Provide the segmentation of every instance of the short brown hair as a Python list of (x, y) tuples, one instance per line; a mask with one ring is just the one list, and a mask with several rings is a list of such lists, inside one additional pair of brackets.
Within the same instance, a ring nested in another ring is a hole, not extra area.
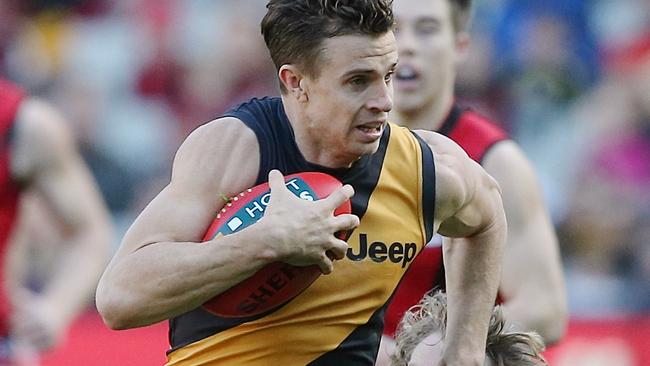
[[(406, 312), (399, 324), (397, 329), (395, 354), (391, 355), (391, 366), (403, 366), (407, 365), (416, 346), (429, 335), (438, 330), (444, 337), (446, 326), (447, 305), (446, 296), (443, 292), (438, 292), (425, 295), (421, 301)], [(505, 330), (505, 319), (500, 307), (496, 306), (493, 311), (489, 327), (486, 346), (486, 354), (496, 366), (539, 366), (548, 365), (541, 354), (544, 349), (544, 343), (541, 337), (535, 332), (518, 332)]]
[(322, 49), (321, 45), (325, 39), (337, 36), (354, 34), (381, 35), (391, 30), (394, 24), (394, 19), (392, 9), (392, 0), (270, 0), (267, 5), (267, 12), (261, 23), (261, 30), (273, 61), (278, 70), (283, 64), (297, 64), (309, 77), (317, 77)]
[(451, 13), (453, 25), (456, 32), (466, 31), (468, 27), (471, 13), (472, 4), (472, 0), (449, 0), (451, 8)]

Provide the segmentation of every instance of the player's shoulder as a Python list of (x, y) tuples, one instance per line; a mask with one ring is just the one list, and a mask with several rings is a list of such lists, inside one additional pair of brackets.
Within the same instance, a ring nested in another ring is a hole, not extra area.
[(226, 191), (223, 193), (234, 193), (247, 187), (252, 186), (255, 181), (260, 162), (259, 147), (255, 133), (239, 119), (234, 117), (221, 117), (206, 123), (198, 127), (188, 135), (177, 151), (174, 161), (172, 173), (172, 182), (190, 184), (198, 189), (202, 187), (212, 187), (216, 185)]
[(239, 118), (231, 116), (220, 117), (200, 125), (189, 134), (182, 145), (188, 145), (206, 148), (226, 145), (237, 144), (255, 137), (253, 131)]
[[(474, 163), (460, 146), (450, 138), (437, 132), (425, 130), (416, 130), (414, 131), (429, 147), (434, 157), (436, 177), (436, 190), (446, 192), (445, 197), (462, 197), (464, 188), (468, 186), (468, 182), (474, 174)], [(440, 203), (442, 197), (437, 194), (436, 200)], [(452, 192), (458, 192), (458, 195), (450, 194)]]
[(466, 108), (462, 116), (463, 123), (465, 128), (461, 132), (467, 132), (468, 129), (472, 130), (474, 134), (480, 135), (484, 144), (482, 156), (480, 160), (482, 164), (489, 173), (492, 167), (500, 169), (510, 169), (514, 172), (520, 168), (529, 165), (528, 159), (522, 149), (516, 141), (512, 139), (501, 123), (497, 122), (494, 118), (486, 115), (471, 108)]
[(515, 167), (524, 164), (530, 164), (530, 163), (525, 153), (519, 144), (513, 140), (505, 140), (496, 145), (486, 152), (482, 165), (486, 167), (486, 168), (493, 165), (498, 165), (506, 167)]
[(457, 121), (454, 126), (448, 129), (447, 135), (459, 144), (468, 154), (473, 159), (483, 164), (488, 160), (507, 163), (508, 154), (513, 151), (513, 145), (516, 149), (516, 144), (502, 126), (493, 119), (485, 115), (470, 108), (466, 108), (454, 107), (459, 111)]
[(234, 106), (225, 112), (223, 116), (235, 117), (248, 124), (256, 124), (267, 121), (273, 121), (284, 113), (284, 109), (281, 97), (276, 97), (266, 96), (260, 98), (254, 97), (247, 100)]
[[(506, 140), (497, 144), (486, 153), (482, 163), (483, 168), (502, 185), (515, 187), (519, 190), (537, 186), (537, 177), (532, 163), (518, 144), (512, 140)], [(512, 191), (512, 188), (507, 191)]]
[(256, 136), (254, 132), (240, 119), (233, 117), (220, 117), (199, 126), (188, 135), (179, 148), (177, 154), (177, 158), (187, 155), (192, 156), (191, 160), (200, 161), (206, 159), (212, 159), (229, 158), (236, 159), (240, 156), (234, 154), (243, 150), (250, 152), (248, 154), (256, 152), (258, 148)]
[(272, 124), (283, 112), (281, 98), (271, 97), (251, 99), (235, 106), (227, 111), (220, 117), (201, 125), (189, 134), (177, 151), (174, 161), (172, 173), (172, 183), (192, 181), (188, 183), (197, 186), (212, 186), (216, 184), (224, 189), (226, 193), (234, 193), (254, 184), (257, 178), (261, 157), (258, 133), (261, 126)]
[(438, 132), (426, 130), (414, 130), (413, 132), (416, 134), (429, 146), (437, 160), (441, 158), (468, 158), (467, 154), (464, 151), (454, 140)]
[(436, 177), (436, 191), (445, 193), (436, 195), (436, 206), (438, 210), (444, 207), (459, 207), (472, 196), (477, 187), (488, 184), (489, 185), (494, 184), (493, 180), (481, 166), (476, 161), (472, 160), (462, 148), (453, 140), (439, 133), (425, 130), (416, 130), (415, 132), (428, 144), (431, 149), (434, 156)]
[(240, 103), (233, 106), (230, 110), (225, 113), (226, 115), (233, 112), (244, 110), (248, 110), (268, 108), (272, 109), (277, 107), (282, 104), (282, 98), (277, 96), (266, 96), (262, 97), (253, 97)]
[[(464, 147), (471, 146), (471, 150), (480, 150), (488, 148), (497, 142), (510, 139), (509, 135), (503, 127), (493, 119), (470, 108), (461, 108), (456, 106), (454, 110), (458, 112), (451, 115), (457, 118), (449, 118), (441, 128), (441, 132), (457, 141)], [(469, 154), (474, 158), (480, 157), (472, 153)]]

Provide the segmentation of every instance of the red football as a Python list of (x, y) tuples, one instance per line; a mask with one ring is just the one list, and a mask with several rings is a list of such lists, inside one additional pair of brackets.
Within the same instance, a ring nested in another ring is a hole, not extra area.
[[(274, 262), (264, 267), (250, 277), (211, 299), (203, 305), (204, 309), (223, 317), (244, 317), (257, 315), (273, 309), (285, 303), (299, 294), (314, 282), (322, 273), (317, 265), (305, 266), (295, 266), (282, 262)], [(257, 222), (263, 215), (270, 198), (270, 190), (268, 182), (251, 188), (230, 199), (212, 223), (204, 236), (203, 241), (211, 240), (218, 235), (227, 235), (241, 230)], [(307, 200), (317, 200), (325, 197), (343, 185), (339, 180), (327, 174), (316, 172), (305, 172), (286, 176), (285, 180), (287, 188), (298, 197)], [(349, 199), (334, 211), (334, 215), (352, 212)]]

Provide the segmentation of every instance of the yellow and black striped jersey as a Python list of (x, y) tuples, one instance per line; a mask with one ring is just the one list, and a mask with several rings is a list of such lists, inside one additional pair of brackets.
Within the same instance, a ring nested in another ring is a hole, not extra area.
[(333, 274), (320, 277), (305, 291), (279, 308), (251, 318), (221, 318), (199, 308), (170, 321), (170, 342), (172, 347), (168, 354), (168, 365), (346, 365), (374, 365), (383, 326), (384, 311), (394, 291), (412, 261), (432, 236), (435, 180), (433, 156), (428, 146), (409, 130), (389, 123), (385, 130), (377, 153), (362, 158), (349, 169), (329, 169), (309, 163), (303, 158), (295, 143), (292, 131), (279, 98), (252, 99), (225, 114), (240, 119), (255, 132), (259, 142), (261, 158), (258, 183), (265, 181), (270, 169), (278, 169), (286, 175), (302, 171), (320, 171), (331, 174), (355, 188), (355, 195), (352, 200), (352, 211), (360, 217), (360, 226), (351, 233), (348, 242), (350, 247), (344, 260), (335, 261)]

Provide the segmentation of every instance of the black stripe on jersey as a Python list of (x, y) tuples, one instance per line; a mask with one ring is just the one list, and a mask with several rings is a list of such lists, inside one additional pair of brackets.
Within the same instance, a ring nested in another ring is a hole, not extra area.
[(260, 164), (256, 181), (256, 185), (267, 182), (268, 178), (268, 172), (273, 169), (278, 169), (286, 175), (291, 173), (288, 172), (287, 159), (282, 155), (286, 155), (285, 145), (295, 145), (293, 134), (290, 124), (287, 118), (280, 98), (276, 97), (263, 97), (262, 99), (254, 98), (247, 102), (239, 104), (223, 114), (220, 118), (229, 117), (234, 117), (241, 121), (255, 133), (258, 141)]
[(422, 161), (422, 213), (425, 227), (426, 239), (426, 244), (432, 239), (433, 235), (436, 193), (435, 189), (436, 185), (435, 178), (435, 164), (432, 151), (428, 144), (419, 136), (415, 133), (413, 133), (419, 143), (421, 149)]
[(330, 366), (334, 365), (347, 366), (371, 366), (375, 364), (383, 329), (383, 321), (388, 302), (372, 315), (367, 323), (358, 327), (335, 349), (324, 354), (315, 360), (308, 364), (308, 366)]
[(231, 318), (220, 317), (200, 307), (194, 310), (176, 317), (169, 320), (169, 331), (168, 336), (171, 347), (167, 352), (167, 354), (185, 346), (241, 324), (259, 319), (275, 311), (277, 308), (264, 313), (249, 317)]
[(353, 186), (355, 190), (355, 195), (351, 198), (352, 213), (356, 215), (361, 219), (367, 210), (369, 200), (374, 190), (378, 183), (384, 160), (390, 136), (390, 126), (386, 124), (385, 130), (381, 138), (378, 149), (371, 157), (370, 161), (361, 169), (349, 172), (349, 174), (337, 177), (345, 184), (349, 184)]
[(455, 127), (460, 119), (462, 113), (462, 109), (458, 105), (454, 104), (449, 114), (445, 120), (442, 125), (438, 130), (438, 132), (446, 136), (448, 136)]

